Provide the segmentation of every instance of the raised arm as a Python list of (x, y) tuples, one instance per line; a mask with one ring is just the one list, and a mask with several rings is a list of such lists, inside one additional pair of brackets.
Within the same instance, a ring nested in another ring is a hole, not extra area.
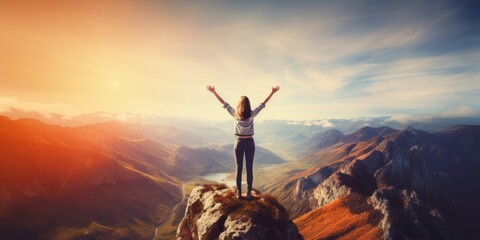
[(278, 91), (279, 91), (280, 87), (278, 86), (274, 87), (272, 87), (271, 93), (269, 95), (263, 102), (264, 105), (266, 105), (266, 104), (270, 99), (273, 95), (275, 93)]
[(208, 85), (207, 88), (208, 91), (212, 92), (215, 96), (220, 102), (222, 104), (223, 104), (226, 102), (216, 93), (215, 88), (212, 84), (212, 86), (210, 85)]
[(208, 91), (212, 92), (215, 96), (220, 102), (227, 111), (231, 116), (235, 117), (235, 110), (226, 102), (216, 93), (215, 88), (216, 87), (212, 86), (208, 85), (207, 88)]

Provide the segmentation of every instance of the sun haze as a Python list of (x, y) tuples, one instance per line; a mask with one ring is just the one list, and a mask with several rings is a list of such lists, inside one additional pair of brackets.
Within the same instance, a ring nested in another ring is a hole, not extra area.
[(0, 110), (9, 108), (11, 103), (25, 102), (38, 107), (38, 111), (62, 111), (68, 115), (95, 111), (122, 112), (211, 119), (220, 119), (226, 117), (220, 106), (204, 87), (212, 83), (227, 102), (235, 103), (240, 95), (248, 95), (254, 106), (265, 98), (272, 85), (281, 85), (282, 89), (267, 107), (268, 118), (297, 120), (348, 117), (395, 115), (453, 114), (457, 116), (478, 115), (480, 98), (479, 70), (480, 66), (478, 6), (472, 1), (296, 1), (291, 3), (274, 1), (115, 1), (11, 1), (0, 3)]

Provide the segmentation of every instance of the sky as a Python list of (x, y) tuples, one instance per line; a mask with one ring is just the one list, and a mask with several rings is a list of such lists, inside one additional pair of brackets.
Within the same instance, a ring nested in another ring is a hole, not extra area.
[(165, 116), (210, 119), (224, 119), (229, 117), (219, 103), (206, 89), (206, 85), (214, 85), (220, 95), (234, 106), (241, 95), (247, 95), (255, 106), (265, 99), (273, 86), (280, 85), (281, 89), (270, 101), (262, 114), (264, 119), (283, 119), (300, 120), (373, 116), (394, 116), (400, 118), (424, 116), (467, 117), (480, 115), (480, 20), (480, 5), (473, 0), (411, 1), (385, 1), (381, 0), (357, 1), (174, 1), (146, 0), (128, 1), (120, 0), (88, 1), (0, 1), (0, 113), (14, 108), (26, 111), (52, 112), (72, 115), (97, 111), (134, 113)]

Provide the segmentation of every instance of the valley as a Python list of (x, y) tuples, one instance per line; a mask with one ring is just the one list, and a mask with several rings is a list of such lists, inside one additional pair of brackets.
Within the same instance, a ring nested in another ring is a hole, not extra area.
[[(192, 126), (167, 126), (107, 122), (71, 127), (48, 124), (34, 119), (13, 120), (0, 116), (0, 214), (0, 234), (7, 239), (23, 238), (36, 239), (93, 239), (100, 237), (107, 239), (175, 239), (176, 228), (185, 213), (186, 200), (194, 186), (225, 180), (228, 185), (234, 185), (233, 144), (214, 141), (208, 131), (198, 135), (180, 129), (192, 129)], [(362, 127), (351, 133), (333, 129), (315, 131), (310, 127), (293, 126), (302, 134), (286, 136), (280, 122), (278, 127), (258, 133), (254, 170), (254, 188), (272, 194), (286, 208), (302, 234), (315, 238), (327, 238), (335, 236), (385, 238), (421, 238), (468, 237), (472, 235), (473, 225), (459, 223), (466, 219), (472, 223), (479, 212), (472, 209), (480, 194), (474, 180), (479, 167), (479, 127), (474, 125), (457, 125), (433, 133), (409, 127), (403, 130), (386, 127)], [(354, 218), (359, 220), (347, 226), (349, 231), (321, 226), (342, 226), (344, 220)], [(213, 131), (215, 139), (230, 139), (221, 126)], [(215, 129), (211, 126), (200, 126), (205, 129)], [(279, 155), (273, 146), (280, 146)], [(331, 215), (344, 216), (332, 219)]]

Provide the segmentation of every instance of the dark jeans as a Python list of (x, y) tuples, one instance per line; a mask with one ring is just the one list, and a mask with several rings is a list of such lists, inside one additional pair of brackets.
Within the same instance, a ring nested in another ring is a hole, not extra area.
[(234, 152), (236, 163), (236, 183), (239, 193), (241, 193), (241, 184), (243, 165), (243, 157), (245, 154), (246, 162), (247, 183), (248, 189), (248, 194), (252, 190), (253, 176), (253, 162), (255, 150), (255, 143), (253, 138), (246, 138), (240, 139), (236, 139), (234, 146)]

